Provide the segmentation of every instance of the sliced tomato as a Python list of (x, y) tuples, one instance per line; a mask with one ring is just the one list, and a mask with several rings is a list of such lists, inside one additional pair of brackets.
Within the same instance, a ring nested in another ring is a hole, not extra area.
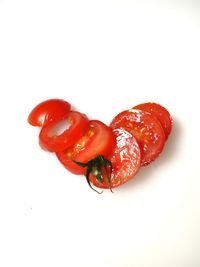
[(99, 181), (92, 173), (89, 177), (91, 183), (97, 187), (102, 188), (113, 188), (121, 185), (125, 183), (134, 177), (138, 171), (140, 167), (141, 161), (141, 154), (139, 146), (136, 140), (131, 133), (121, 128), (113, 130), (116, 140), (116, 144), (113, 152), (111, 158), (110, 156), (110, 161), (112, 165), (112, 171), (110, 181), (109, 180), (106, 173), (103, 168), (102, 174), (103, 172), (103, 180)]
[(56, 121), (61, 120), (67, 117), (71, 107), (71, 105), (67, 102), (61, 99), (50, 99), (45, 101), (44, 101), (37, 105), (30, 113), (28, 117), (28, 121), (31, 125), (36, 126), (44, 126), (48, 124)]
[(39, 137), (40, 145), (42, 148), (48, 151), (53, 152), (58, 152), (66, 149), (74, 144), (85, 132), (88, 129), (89, 125), (89, 121), (87, 117), (83, 114), (79, 112), (75, 111), (70, 111), (68, 115), (67, 120), (66, 119), (55, 122), (48, 124), (41, 129)]
[(115, 142), (115, 138), (112, 129), (100, 121), (96, 120), (89, 121), (89, 128), (79, 140), (69, 148), (63, 151), (57, 153), (57, 157), (64, 166), (67, 169), (71, 172), (77, 174), (85, 174), (85, 168), (79, 166), (71, 160), (71, 159), (85, 163), (99, 155), (102, 155), (106, 157), (109, 157), (113, 150)]
[(138, 109), (149, 112), (150, 113), (156, 117), (160, 122), (162, 126), (165, 133), (166, 139), (167, 139), (171, 131), (172, 127), (172, 119), (170, 114), (167, 109), (160, 105), (156, 103), (149, 102), (147, 103), (143, 103), (138, 105), (132, 108), (134, 109)]
[(149, 113), (144, 111), (134, 109), (130, 109), (122, 112), (117, 115), (113, 120), (110, 125), (113, 129), (118, 128), (122, 128), (130, 132), (136, 139), (140, 146), (141, 151), (142, 155), (142, 160), (141, 165), (147, 165), (158, 157), (162, 150), (164, 146), (165, 140), (165, 134), (161, 124), (157, 118), (153, 116)]

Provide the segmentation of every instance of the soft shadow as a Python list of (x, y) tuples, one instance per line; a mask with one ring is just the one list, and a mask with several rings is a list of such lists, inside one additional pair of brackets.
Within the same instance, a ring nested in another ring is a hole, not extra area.
[(158, 173), (162, 170), (164, 173), (164, 165), (166, 168), (170, 166), (170, 162), (174, 161), (176, 159), (178, 152), (178, 148), (181, 140), (182, 134), (182, 127), (180, 123), (177, 119), (173, 117), (173, 128), (171, 133), (159, 158), (147, 166), (143, 167), (141, 167), (138, 173), (132, 180), (125, 184), (121, 186), (120, 191), (131, 190), (135, 187), (143, 186), (144, 182), (145, 184), (147, 180), (154, 179), (155, 175), (153, 175)]

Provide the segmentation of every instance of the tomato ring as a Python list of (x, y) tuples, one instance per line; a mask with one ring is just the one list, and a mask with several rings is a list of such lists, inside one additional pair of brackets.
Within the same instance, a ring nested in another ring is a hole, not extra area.
[[(52, 152), (58, 152), (66, 149), (75, 143), (85, 132), (88, 129), (89, 125), (89, 121), (87, 117), (83, 114), (79, 112), (75, 111), (70, 111), (68, 115), (67, 120), (60, 120), (59, 122), (54, 122), (43, 127), (40, 132), (39, 137), (39, 142), (41, 147), (45, 150)], [(66, 129), (60, 134), (55, 133), (55, 131), (59, 124), (64, 122), (68, 123), (69, 123), (69, 125), (68, 129)]]

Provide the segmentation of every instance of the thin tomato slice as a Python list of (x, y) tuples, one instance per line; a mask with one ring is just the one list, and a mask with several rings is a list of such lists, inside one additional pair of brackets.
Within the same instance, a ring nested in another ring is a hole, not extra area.
[(91, 120), (89, 123), (89, 128), (84, 134), (74, 145), (67, 149), (63, 151), (56, 153), (59, 160), (64, 166), (67, 169), (71, 172), (77, 174), (85, 174), (85, 168), (79, 166), (71, 160), (71, 159), (81, 162), (85, 163), (99, 155), (102, 155), (106, 157), (109, 157), (113, 150), (115, 142), (115, 138), (112, 129), (100, 121), (96, 120)]
[(147, 103), (143, 103), (138, 105), (132, 108), (134, 109), (138, 109), (149, 112), (150, 113), (156, 117), (160, 122), (162, 126), (165, 133), (166, 139), (166, 141), (172, 129), (172, 119), (170, 114), (167, 109), (160, 105), (156, 103), (149, 102)]
[(112, 170), (110, 182), (109, 181), (106, 173), (103, 170), (103, 179), (100, 183), (95, 176), (91, 174), (89, 178), (91, 183), (95, 186), (99, 188), (114, 188), (119, 186), (127, 182), (135, 176), (138, 171), (140, 167), (141, 161), (141, 154), (139, 146), (136, 140), (131, 133), (121, 128), (113, 130), (116, 140), (116, 144), (110, 160), (112, 164)]
[(33, 126), (37, 126), (41, 127), (53, 122), (55, 122), (59, 120), (61, 120), (67, 117), (71, 107), (71, 105), (67, 102), (61, 99), (51, 99), (44, 101), (37, 105), (30, 113), (28, 117), (28, 122)]
[[(87, 117), (83, 114), (79, 112), (74, 111), (70, 111), (68, 115), (67, 120), (61, 120), (58, 122), (54, 122), (45, 126), (41, 129), (39, 137), (40, 145), (43, 149), (52, 152), (58, 152), (66, 149), (74, 144), (85, 132), (88, 129), (89, 125), (89, 121)], [(62, 131), (59, 129), (62, 128)], [(64, 126), (64, 131), (63, 129)]]
[(160, 122), (157, 118), (153, 116), (149, 113), (144, 111), (134, 109), (130, 109), (122, 112), (117, 115), (113, 120), (110, 125), (113, 129), (118, 128), (122, 128), (130, 132), (136, 139), (139, 143), (142, 155), (142, 159), (141, 166), (148, 164), (157, 158), (163, 149), (165, 141), (165, 134)]

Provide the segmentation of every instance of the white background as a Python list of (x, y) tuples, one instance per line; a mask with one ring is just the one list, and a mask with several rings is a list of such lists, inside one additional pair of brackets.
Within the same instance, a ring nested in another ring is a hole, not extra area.
[[(200, 164), (199, 159), (200, 139), (199, 98), (197, 94), (200, 88), (200, 6), (197, 1), (170, 1), (152, 2), (124, 0), (112, 1), (22, 0), (0, 0), (0, 121), (1, 125), (0, 140), (1, 161), (0, 168), (0, 266), (41, 267), (62, 267), (66, 266), (75, 267), (196, 267), (200, 266), (200, 207)], [(115, 194), (105, 191), (101, 196), (91, 190), (83, 177), (70, 174), (66, 171), (52, 154), (42, 151), (38, 144), (38, 130), (27, 124), (27, 117), (32, 108), (41, 101), (52, 97), (63, 98), (72, 103), (73, 106), (90, 117), (109, 123), (116, 114), (137, 104), (149, 101), (157, 102), (168, 108), (174, 118), (174, 128), (163, 153), (156, 162), (140, 171), (135, 179), (115, 190)]]

